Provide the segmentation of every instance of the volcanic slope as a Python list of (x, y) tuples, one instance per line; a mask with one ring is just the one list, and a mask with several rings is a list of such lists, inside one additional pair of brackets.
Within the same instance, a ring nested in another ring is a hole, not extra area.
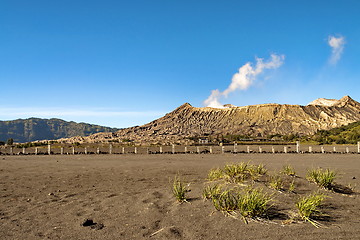
[(240, 107), (216, 108), (196, 108), (187, 103), (182, 105), (173, 111), (158, 119), (144, 125), (123, 129), (113, 133), (99, 133), (86, 137), (67, 139), (66, 142), (70, 141), (89, 142), (105, 142), (110, 140), (127, 141), (131, 141), (135, 143), (152, 144), (189, 143), (189, 138), (203, 136), (216, 136), (228, 134), (241, 135), (262, 136), (266, 136), (270, 134), (279, 134), (283, 135), (294, 134), (306, 135), (315, 133), (318, 129), (326, 130), (348, 124), (360, 120), (360, 103), (347, 96), (337, 100), (331, 100), (331, 104), (324, 103), (324, 99), (316, 100), (305, 106), (281, 104), (265, 104)]

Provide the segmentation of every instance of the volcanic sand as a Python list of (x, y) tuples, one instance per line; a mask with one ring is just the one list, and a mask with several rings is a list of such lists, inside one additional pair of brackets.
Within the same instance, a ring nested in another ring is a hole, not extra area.
[[(359, 185), (360, 155), (351, 154), (219, 154), (167, 155), (104, 155), (0, 156), (0, 239), (7, 239), (360, 239), (360, 200), (357, 194), (348, 195), (326, 191), (328, 197), (322, 210), (326, 216), (320, 222), (323, 226), (317, 229), (309, 223), (302, 222), (283, 224), (295, 210), (295, 202), (298, 198), (317, 190), (317, 186), (310, 184), (305, 180), (306, 170), (312, 167), (332, 168), (338, 172), (337, 183), (344, 185)], [(254, 164), (264, 163), (270, 172), (280, 170), (283, 165), (290, 164), (294, 167), (298, 176), (296, 194), (274, 192), (275, 199), (271, 218), (261, 221), (250, 221), (247, 225), (240, 219), (233, 218), (215, 210), (210, 201), (204, 201), (201, 196), (207, 174), (211, 168), (224, 166), (225, 163), (249, 161)], [(177, 203), (171, 193), (170, 183), (177, 172), (185, 181), (190, 183), (189, 202), (181, 204)], [(85, 219), (90, 219), (97, 223), (94, 228), (81, 226)]]

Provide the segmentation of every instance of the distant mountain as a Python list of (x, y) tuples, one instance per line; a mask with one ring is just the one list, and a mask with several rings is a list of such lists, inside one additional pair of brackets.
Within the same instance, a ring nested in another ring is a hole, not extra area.
[(5, 141), (11, 138), (16, 142), (27, 142), (39, 140), (52, 140), (62, 138), (68, 138), (76, 136), (88, 136), (95, 133), (104, 132), (114, 132), (120, 129), (118, 129), (83, 123), (70, 122), (59, 119), (51, 118), (53, 119), (28, 118), (30, 119), (21, 119), (10, 121), (0, 121), (0, 141)]
[(239, 107), (228, 105), (223, 108), (196, 108), (186, 103), (164, 116), (145, 125), (122, 129), (114, 133), (99, 133), (86, 137), (66, 139), (60, 140), (63, 142), (105, 142), (109, 141), (130, 142), (137, 144), (170, 144), (174, 143), (185, 144), (193, 143), (198, 137), (218, 138), (225, 135), (238, 135), (258, 137), (266, 137), (270, 135), (289, 135), (293, 134), (301, 136), (314, 134), (319, 130), (327, 130), (354, 122), (360, 121), (360, 103), (354, 100), (350, 96), (346, 96), (338, 100), (331, 100), (319, 99), (306, 106), (282, 104), (264, 104)]

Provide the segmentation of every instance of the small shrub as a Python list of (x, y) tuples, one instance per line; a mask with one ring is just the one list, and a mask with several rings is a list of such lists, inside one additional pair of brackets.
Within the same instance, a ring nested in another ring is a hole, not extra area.
[(307, 221), (314, 225), (315, 227), (319, 227), (319, 225), (316, 221), (312, 220), (313, 216), (321, 214), (318, 208), (326, 197), (324, 194), (317, 193), (313, 193), (300, 199), (296, 204), (298, 211), (299, 216), (305, 221)]
[(172, 186), (172, 191), (175, 197), (178, 202), (185, 202), (186, 200), (186, 193), (188, 190), (184, 183), (183, 183), (178, 175), (177, 174), (174, 178), (174, 180)]
[(207, 179), (211, 181), (217, 180), (223, 178), (223, 174), (224, 175), (222, 170), (219, 168), (214, 168), (216, 169), (211, 169), (208, 174), (208, 178)]
[(307, 175), (307, 179), (312, 182), (316, 183), (318, 185), (327, 189), (331, 189), (336, 176), (336, 174), (335, 172), (328, 169), (324, 170), (323, 170), (320, 168), (316, 169), (312, 169), (308, 171)]
[(210, 199), (217, 198), (221, 193), (221, 189), (220, 185), (217, 184), (212, 186), (210, 185), (205, 187), (203, 191), (202, 195), (204, 199)]
[(291, 165), (286, 165), (284, 166), (283, 167), (281, 173), (285, 175), (291, 176), (295, 176), (296, 175), (295, 171)]

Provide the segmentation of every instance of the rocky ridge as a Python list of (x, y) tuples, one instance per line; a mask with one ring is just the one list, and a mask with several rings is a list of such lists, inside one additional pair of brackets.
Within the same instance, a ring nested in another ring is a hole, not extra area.
[(338, 100), (331, 101), (330, 106), (327, 101), (319, 100), (305, 106), (282, 104), (264, 104), (239, 107), (217, 108), (206, 107), (202, 108), (193, 107), (188, 102), (182, 105), (173, 111), (158, 119), (144, 125), (123, 129), (113, 133), (100, 133), (94, 134), (88, 137), (78, 137), (67, 139), (61, 139), (58, 141), (67, 142), (86, 142), (90, 143), (97, 142), (120, 141), (118, 142), (129, 141), (139, 145), (156, 144), (170, 144), (174, 143), (183, 144), (192, 144), (191, 137), (216, 136), (230, 134), (237, 135), (266, 136), (270, 134), (278, 134), (285, 135), (294, 134), (305, 135), (312, 134), (321, 129), (326, 130), (348, 124), (356, 121), (360, 121), (360, 103), (354, 100), (350, 96), (346, 96)]

